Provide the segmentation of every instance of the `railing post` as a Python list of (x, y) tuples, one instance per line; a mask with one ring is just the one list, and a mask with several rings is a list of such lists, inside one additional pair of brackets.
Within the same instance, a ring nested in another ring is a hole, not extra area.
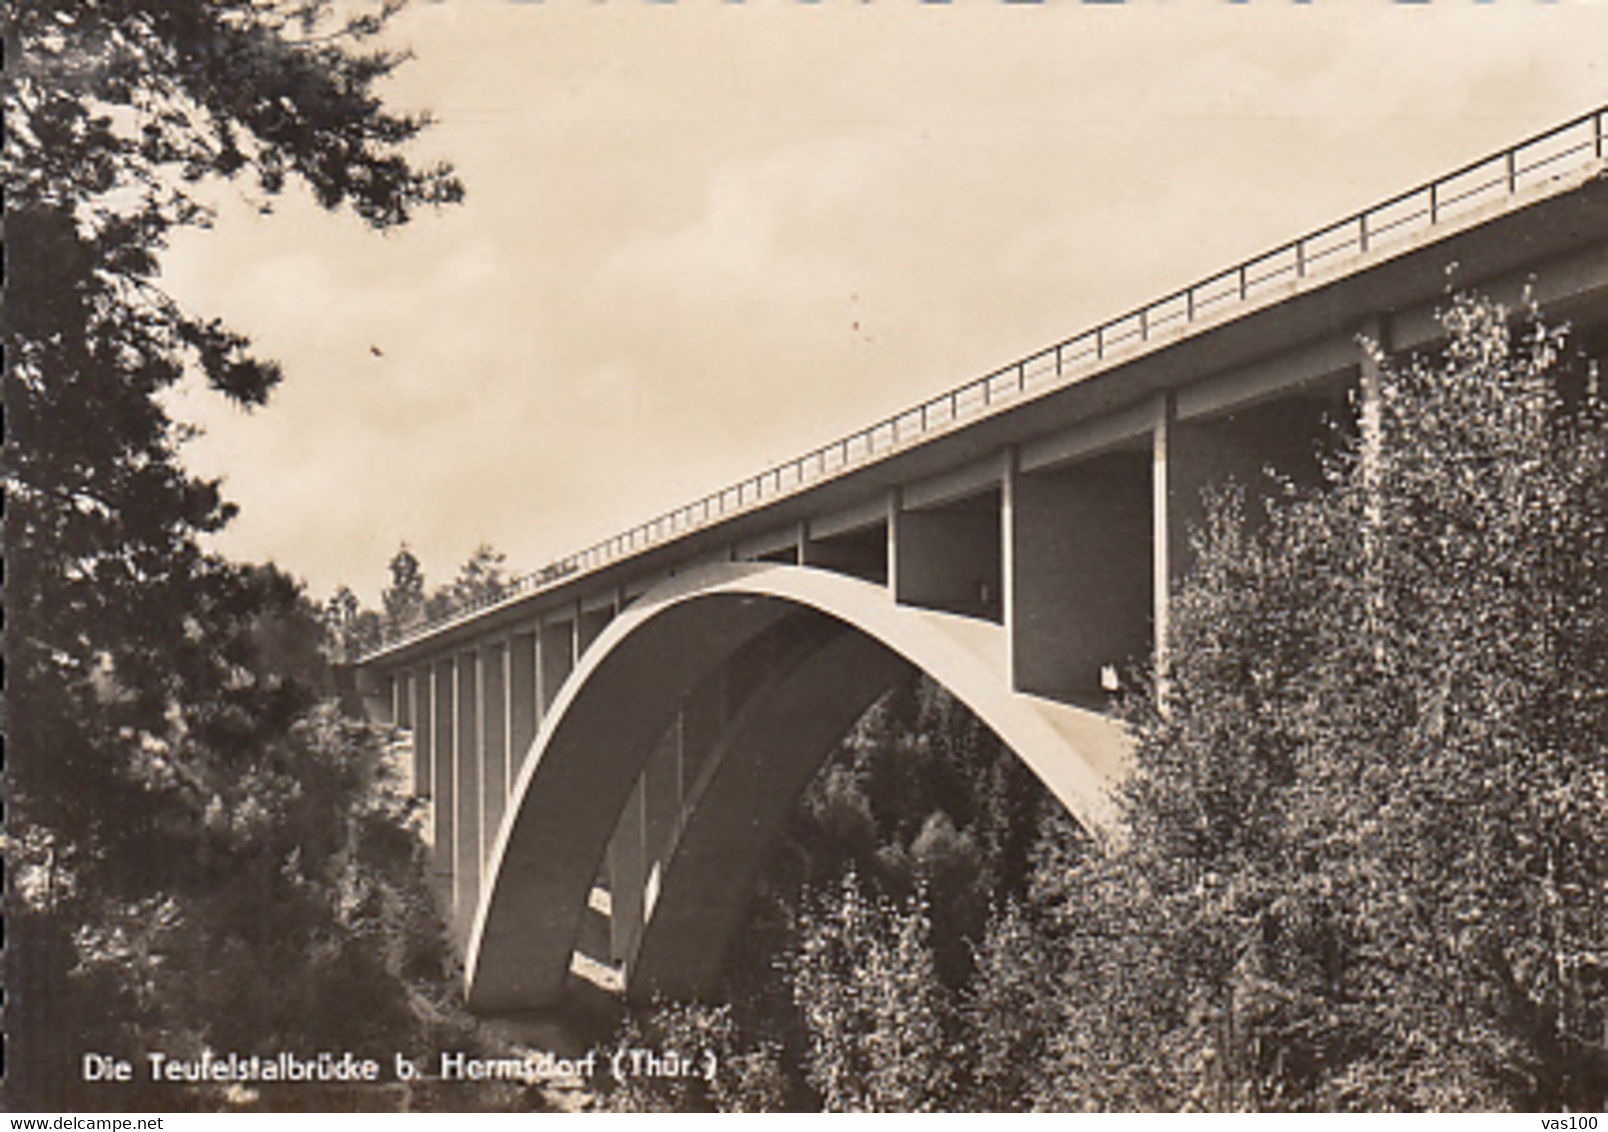
[(1594, 149), (1595, 157), (1599, 159), (1603, 158), (1605, 151), (1604, 116), (1604, 112), (1600, 109), (1594, 116)]
[(1365, 212), (1360, 214), (1358, 218), (1359, 224), (1359, 252), (1366, 253), (1368, 249), (1369, 238), (1368, 225), (1368, 214)]
[(1511, 196), (1517, 189), (1517, 169), (1516, 150), (1510, 149), (1505, 153), (1505, 162), (1508, 191)]
[(1238, 288), (1240, 301), (1244, 301), (1247, 297), (1248, 293), (1248, 285), (1247, 266), (1242, 263), (1238, 268)]
[(1431, 227), (1438, 222), (1438, 183), (1432, 182), (1429, 187), (1429, 214)]
[(1186, 301), (1186, 322), (1193, 322), (1196, 316), (1195, 301), (1195, 289), (1191, 287), (1185, 291)]
[(1096, 340), (1096, 356), (1097, 360), (1102, 360), (1104, 355), (1104, 325), (1097, 327), (1095, 332)]
[(1297, 240), (1294, 245), (1296, 269), (1297, 279), (1304, 278), (1306, 271), (1305, 244), (1303, 240)]
[[(1055, 365), (1057, 377), (1062, 376), (1063, 372), (1063, 347), (1061, 343), (1057, 343), (1055, 347)], [(1020, 390), (1025, 388), (1025, 371), (1020, 375), (1018, 389)]]

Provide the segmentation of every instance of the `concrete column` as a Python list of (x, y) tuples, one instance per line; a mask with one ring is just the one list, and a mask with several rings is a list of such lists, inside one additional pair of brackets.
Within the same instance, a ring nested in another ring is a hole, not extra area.
[(800, 520), (797, 525), (797, 552), (796, 559), (799, 566), (811, 565), (809, 526), (808, 520)]
[(633, 788), (609, 845), (607, 855), (611, 904), (610, 927), (610, 957), (617, 962), (628, 957), (639, 938), (644, 920), (643, 899), (647, 873), (646, 820), (646, 780), (640, 777)]
[(393, 679), (393, 719), (399, 732), (397, 749), (402, 762), (395, 768), (401, 779), (404, 792), (410, 795), (416, 794), (418, 777), (414, 716), (412, 700), (412, 674), (403, 670), (396, 673)]
[(503, 641), (504, 648), (502, 672), (503, 678), (502, 700), (503, 704), (503, 732), (505, 743), (504, 776), (500, 786), (500, 796), (504, 803), (511, 792), (513, 779), (517, 771), (517, 764), (523, 752), (516, 751), (513, 744), (514, 700), (515, 691), (513, 674), (514, 660), (514, 640), (511, 635)]
[(455, 708), (456, 720), (456, 741), (454, 752), (456, 791), (456, 836), (454, 842), (454, 918), (461, 931), (472, 917), (478, 893), (480, 850), (480, 769), (481, 705), (479, 693), (479, 653), (459, 653), (455, 658), (456, 684)]
[(1202, 525), (1206, 513), (1203, 492), (1210, 487), (1223, 487), (1231, 481), (1253, 488), (1261, 481), (1260, 461), (1266, 458), (1267, 448), (1254, 451), (1237, 447), (1229, 423), (1221, 419), (1184, 422), (1177, 417), (1175, 397), (1168, 393), (1158, 406), (1154, 437), (1154, 585), (1157, 672), (1164, 673), (1171, 596), (1192, 567), (1191, 537)]
[(456, 667), (452, 658), (434, 663), (432, 682), (432, 717), (433, 723), (432, 758), (433, 801), (432, 810), (434, 833), (433, 839), (432, 871), (448, 910), (452, 909), (453, 891), (455, 833), (457, 824), (455, 753), (457, 724), (455, 715)]
[(662, 868), (668, 860), (682, 810), (680, 728), (673, 725), (667, 732), (643, 772), (644, 800), (643, 814), (646, 874), (644, 880), (643, 919), (651, 917), (662, 879)]
[(1170, 450), (1171, 435), (1175, 428), (1175, 408), (1172, 394), (1166, 393), (1157, 397), (1152, 432), (1152, 591), (1154, 647), (1153, 663), (1158, 677), (1164, 679), (1166, 670), (1172, 569), (1172, 532), (1175, 522), (1171, 513), (1169, 484)]
[(899, 552), (902, 539), (901, 528), (903, 520), (902, 493), (897, 486), (889, 491), (886, 504), (886, 583), (896, 603), (899, 598), (899, 581), (900, 575)]
[[(433, 683), (429, 666), (414, 672), (411, 679), (414, 703), (415, 735), (415, 793), (426, 800), (433, 796), (434, 786), (432, 753), (434, 741), (432, 704), (433, 700)], [(425, 836), (433, 841), (433, 816), (427, 815)]]
[(543, 625), (540, 636), (541, 690), (541, 710), (543, 719), (573, 667), (575, 658), (574, 623), (566, 621)]
[(1010, 444), (1001, 451), (999, 533), (1000, 547), (1002, 622), (1008, 643), (1006, 660), (1008, 686), (1018, 690), (1016, 631), (1018, 616), (1019, 588), (1017, 580), (1018, 556), (1016, 545), (1018, 520), (1017, 485), (1020, 474), (1018, 448)]
[(533, 627), (532, 637), (533, 655), (533, 698), (535, 725), (539, 729), (546, 714), (547, 701), (545, 695), (545, 686), (543, 644), (545, 632), (539, 618)]
[(537, 667), (539, 649), (537, 633), (517, 633), (511, 638), (508, 668), (510, 759), (508, 780), (505, 784), (505, 792), (511, 791), (539, 728), (540, 693)]
[(611, 604), (588, 610), (577, 603), (577, 635), (576, 658), (582, 655), (601, 634), (615, 615), (615, 606)]
[(483, 876), (502, 817), (506, 798), (509, 754), (508, 747), (508, 642), (504, 639), (481, 649), (481, 735), (482, 739), (480, 837), (478, 861)]
[[(1356, 408), (1363, 473), (1370, 497), (1376, 495), (1383, 426), (1382, 385), (1383, 370), (1379, 359), (1372, 351), (1359, 342), (1359, 382)], [(1375, 316), (1366, 321), (1359, 333), (1359, 337), (1373, 343), (1379, 350), (1389, 351), (1388, 326), (1383, 318)], [(1371, 518), (1377, 521), (1379, 512), (1374, 508)]]

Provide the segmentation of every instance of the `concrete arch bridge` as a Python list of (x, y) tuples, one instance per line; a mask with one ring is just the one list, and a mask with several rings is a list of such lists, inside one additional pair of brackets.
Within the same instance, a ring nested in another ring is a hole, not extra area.
[(1114, 674), (1165, 640), (1170, 594), (1189, 564), (1188, 534), (1205, 486), (1231, 478), (1254, 488), (1266, 467), (1298, 480), (1316, 475), (1320, 451), (1370, 422), (1380, 373), (1365, 340), (1397, 353), (1435, 349), (1447, 277), (1514, 305), (1530, 294), (1596, 358), (1608, 347), (1608, 185), (1601, 109), (1176, 292), (520, 579), (508, 595), (382, 647), (356, 665), (355, 685), (369, 714), (398, 726), (415, 792), (429, 800), (433, 871), (465, 964), (468, 1005), (488, 1014), (555, 1007), (581, 979), (635, 998), (697, 996), (710, 988), (779, 821), (836, 741), (908, 665), (927, 671), (992, 727), (1081, 823), (1098, 832), (1110, 821), (1109, 789), (1123, 774), (1125, 738), (1102, 709)]

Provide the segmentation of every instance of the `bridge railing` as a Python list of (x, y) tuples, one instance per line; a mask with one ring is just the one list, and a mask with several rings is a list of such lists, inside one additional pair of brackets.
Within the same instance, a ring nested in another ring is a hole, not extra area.
[(811, 451), (511, 580), (502, 594), (483, 598), (444, 617), (421, 623), (382, 648), (405, 642), (508, 599), (537, 592), (828, 479), (988, 413), (1016, 397), (1076, 378), (1157, 339), (1354, 259), (1395, 245), (1530, 187), (1560, 178), (1608, 155), (1608, 107), (1600, 108), (1272, 249)]

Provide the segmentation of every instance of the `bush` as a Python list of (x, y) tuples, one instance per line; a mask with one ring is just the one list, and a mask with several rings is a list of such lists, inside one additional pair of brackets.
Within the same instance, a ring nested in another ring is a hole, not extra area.
[[(1383, 363), (1379, 421), (1330, 465), (1323, 488), (1247, 522), (1241, 495), (1219, 495), (1195, 544), (1196, 565), (1175, 604), (1163, 692), (1127, 706), (1138, 742), (1137, 771), (1126, 793), (1127, 846), (1074, 876), (1049, 878), (1068, 943), (1068, 1037), (1060, 1043), (1061, 1101), (1116, 1106), (1599, 1109), (1608, 1093), (1604, 1040), (1608, 1014), (1608, 764), (1608, 426), (1591, 371), (1568, 353), (1566, 335), (1477, 298), (1457, 298), (1443, 316), (1448, 342), (1434, 357)], [(1103, 1003), (1080, 987), (1099, 972), (1114, 977)], [(1112, 1048), (1137, 1060), (1113, 1065)]]

